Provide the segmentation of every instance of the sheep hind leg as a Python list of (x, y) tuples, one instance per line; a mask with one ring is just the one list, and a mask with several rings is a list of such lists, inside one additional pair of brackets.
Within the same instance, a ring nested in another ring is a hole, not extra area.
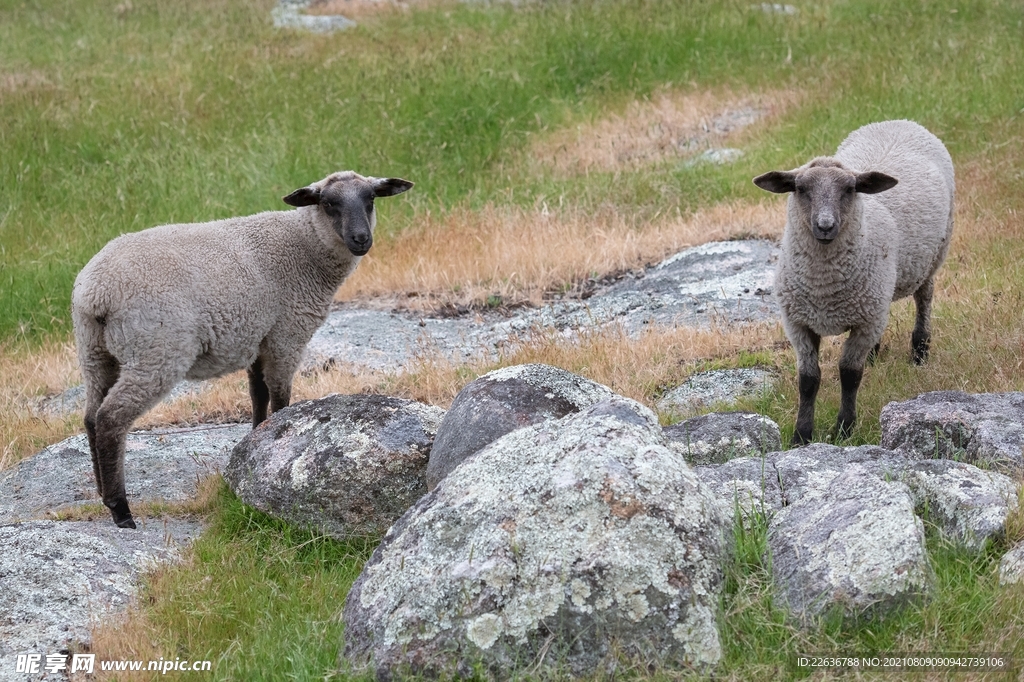
[(820, 336), (806, 328), (800, 328), (791, 334), (791, 342), (796, 350), (798, 362), (799, 406), (795, 430), (791, 445), (803, 445), (811, 442), (813, 430), (815, 403), (820, 383), (820, 368), (818, 360), (820, 343)]
[(115, 358), (104, 351), (100, 350), (92, 353), (82, 361), (84, 381), (86, 388), (86, 400), (84, 418), (84, 423), (89, 444), (96, 485), (97, 492), (102, 498), (103, 488), (99, 464), (96, 438), (96, 414), (111, 388), (116, 382), (118, 378), (120, 367)]
[(111, 511), (115, 524), (123, 528), (136, 528), (126, 497), (124, 469), (125, 450), (127, 434), (134, 421), (157, 403), (182, 377), (163, 379), (157, 373), (141, 371), (137, 368), (129, 368), (122, 366), (120, 376), (107, 394), (95, 415), (95, 438), (97, 458), (97, 467), (102, 484), (103, 502)]
[(934, 275), (923, 283), (914, 294), (914, 298), (916, 306), (916, 320), (911, 339), (912, 343), (912, 356), (915, 364), (920, 365), (926, 361), (929, 353), (931, 336), (931, 307), (934, 290)]
[(864, 333), (854, 329), (844, 344), (839, 366), (841, 389), (841, 401), (840, 410), (837, 418), (835, 436), (837, 440), (849, 437), (856, 419), (856, 398), (862, 380), (864, 367), (869, 354), (875, 345), (876, 341)]

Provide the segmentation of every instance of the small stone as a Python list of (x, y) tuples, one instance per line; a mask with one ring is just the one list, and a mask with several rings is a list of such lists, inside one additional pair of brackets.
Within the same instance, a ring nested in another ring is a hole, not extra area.
[(689, 419), (663, 429), (671, 447), (682, 454), (691, 465), (720, 464), (737, 457), (761, 456), (769, 452), (779, 451), (782, 447), (780, 429), (774, 421), (759, 414), (743, 412), (711, 413)]
[(699, 409), (721, 404), (730, 404), (741, 398), (757, 396), (771, 389), (776, 378), (774, 374), (766, 370), (750, 368), (748, 369), (714, 370), (693, 374), (680, 386), (667, 392), (657, 404), (659, 412), (667, 414), (682, 415), (691, 414)]
[(1004, 555), (1000, 563), (999, 570), (999, 584), (1002, 586), (1019, 584), (1024, 583), (1024, 543), (1020, 543), (1014, 547)]

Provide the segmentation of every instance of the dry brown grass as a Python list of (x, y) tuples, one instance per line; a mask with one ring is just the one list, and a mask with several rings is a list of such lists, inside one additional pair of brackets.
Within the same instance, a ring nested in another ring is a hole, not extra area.
[(41, 397), (58, 393), (80, 382), (73, 345), (69, 343), (51, 343), (31, 351), (24, 348), (0, 348), (0, 355), (4, 369), (0, 376), (0, 470), (7, 468), (26, 456), (79, 430), (80, 418), (76, 416), (70, 417), (43, 414), (35, 408), (36, 401)]
[(496, 295), (506, 303), (525, 301), (539, 305), (544, 293), (593, 276), (644, 266), (690, 246), (742, 236), (778, 237), (785, 222), (785, 204), (766, 198), (758, 203), (727, 202), (686, 215), (664, 215), (642, 221), (615, 208), (606, 208), (595, 215), (570, 207), (551, 209), (544, 205), (530, 209), (489, 205), (481, 211), (457, 209), (441, 215), (427, 214), (398, 236), (378, 242), (339, 293), (338, 300), (389, 297), (408, 308), (429, 309), (446, 304), (479, 304)]
[(42, 89), (54, 87), (52, 83), (41, 71), (35, 70), (25, 72), (0, 72), (0, 93), (10, 93), (28, 90)]
[(803, 99), (803, 93), (795, 90), (776, 90), (757, 93), (740, 93), (722, 89), (694, 92), (660, 91), (646, 100), (630, 102), (622, 113), (582, 124), (573, 129), (558, 130), (537, 140), (527, 156), (561, 174), (582, 174), (631, 170), (673, 158), (685, 157), (739, 136), (740, 132), (752, 123), (777, 116)]

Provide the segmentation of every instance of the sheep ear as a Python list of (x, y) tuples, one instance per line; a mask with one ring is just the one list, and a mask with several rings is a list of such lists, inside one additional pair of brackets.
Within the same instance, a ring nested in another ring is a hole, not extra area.
[(393, 196), (404, 192), (413, 187), (414, 183), (398, 178), (371, 178), (375, 196), (380, 197)]
[(897, 179), (883, 173), (874, 171), (857, 174), (856, 181), (855, 191), (859, 193), (869, 194), (873, 194), (882, 192), (892, 188), (898, 183)]
[(320, 190), (312, 186), (308, 186), (296, 190), (283, 198), (284, 202), (292, 206), (299, 207), (319, 204), (321, 196)]
[(781, 194), (795, 191), (795, 182), (796, 174), (791, 171), (772, 171), (753, 178), (753, 183), (760, 188), (773, 193), (777, 193)]

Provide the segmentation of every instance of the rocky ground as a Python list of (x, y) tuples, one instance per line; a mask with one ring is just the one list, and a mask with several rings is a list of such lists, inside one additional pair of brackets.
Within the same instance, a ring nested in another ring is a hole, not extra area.
[[(769, 291), (777, 247), (768, 241), (752, 240), (714, 243), (681, 252), (658, 265), (621, 276), (617, 281), (596, 284), (583, 298), (555, 300), (541, 308), (463, 312), (452, 316), (432, 316), (346, 304), (337, 306), (309, 345), (303, 370), (312, 371), (335, 362), (354, 362), (398, 372), (421, 352), (439, 352), (455, 360), (496, 352), (536, 331), (571, 336), (579, 330), (615, 323), (634, 334), (650, 325), (740, 323), (773, 319), (776, 313)], [(0, 567), (0, 593), (17, 595), (15, 607), (0, 622), (0, 681), (25, 679), (8, 666), (20, 652), (52, 653), (88, 640), (88, 623), (108, 609), (123, 606), (132, 593), (140, 571), (151, 561), (172, 559), (199, 530), (197, 523), (182, 521), (144, 525), (139, 533), (115, 528), (98, 502), (86, 440), (83, 434), (51, 446), (0, 474), (0, 530), (13, 546), (60, 547), (57, 566), (67, 566), (67, 570), (40, 569), (38, 552), (6, 552)], [(130, 501), (182, 501), (192, 496), (200, 479), (226, 468), (231, 449), (251, 430), (246, 423), (130, 433), (125, 468)], [(50, 414), (71, 413), (82, 410), (81, 386), (41, 402), (38, 409)], [(88, 507), (94, 520), (64, 522), (52, 520), (77, 507)], [(175, 389), (174, 395), (203, 392), (203, 383), (185, 382)], [(688, 406), (709, 399), (698, 386)], [(727, 394), (717, 393), (714, 400), (728, 399)]]
[[(645, 660), (666, 649), (697, 666), (713, 665), (720, 651), (712, 612), (733, 512), (766, 515), (776, 588), (796, 618), (807, 618), (837, 603), (848, 610), (885, 609), (929, 595), (930, 576), (919, 511), (926, 507), (948, 535), (972, 549), (1003, 533), (1018, 494), (1008, 475), (1024, 470), (1024, 394), (932, 393), (884, 408), (882, 447), (839, 448), (822, 444), (783, 452), (777, 424), (755, 413), (711, 413), (662, 428), (650, 410), (585, 379), (548, 366), (526, 365), (495, 371), (469, 384), (447, 411), (385, 396), (333, 396), (284, 409), (253, 431), (246, 423), (130, 433), (125, 474), (132, 503), (188, 501), (201, 480), (221, 470), (242, 500), (272, 514), (337, 535), (388, 533), (344, 609), (352, 636), (340, 665), (370, 665), (385, 673), (405, 667), (408, 650), (437, 670), (454, 673), (475, 661), (498, 667), (554, 647), (575, 671), (598, 666), (611, 637), (661, 638), (657, 646), (633, 651)], [(0, 540), (9, 550), (0, 559), (0, 594), (14, 596), (0, 623), (0, 681), (27, 679), (13, 670), (17, 654), (58, 652), (88, 646), (90, 622), (130, 601), (141, 571), (154, 562), (173, 560), (201, 527), (189, 520), (149, 521), (136, 531), (116, 529), (97, 499), (86, 438), (75, 435), (0, 473)], [(594, 287), (585, 299), (563, 299), (539, 308), (433, 317), (340, 305), (309, 345), (307, 372), (335, 362), (358, 362), (395, 371), (426, 349), (458, 360), (512, 345), (535, 330), (571, 337), (582, 330), (615, 323), (632, 335), (653, 326), (750, 323), (776, 318), (769, 288), (776, 247), (764, 241), (736, 241), (691, 248), (653, 267)], [(770, 387), (773, 375), (757, 369), (702, 373), (666, 393), (658, 410), (683, 416)], [(437, 614), (436, 635), (413, 644), (388, 609), (392, 590), (422, 592), (424, 613)], [(452, 575), (448, 592), (434, 593), (392, 581), (378, 568), (415, 549), (430, 575)], [(481, 545), (494, 555), (466, 565), (439, 530), (455, 507), (471, 515)], [(531, 547), (547, 548), (575, 571), (564, 585), (549, 556), (526, 555), (519, 540), (540, 529)], [(1024, 579), (1024, 546), (1007, 553), (1000, 570), (1004, 583)], [(48, 411), (79, 409), (74, 389), (39, 406)], [(568, 643), (587, 622), (599, 635), (582, 649)], [(575, 539), (615, 527), (615, 538), (591, 537), (607, 553)], [(536, 584), (507, 583), (507, 573), (529, 570)], [(548, 514), (576, 520), (563, 538)], [(564, 641), (531, 640), (539, 623)], [(687, 493), (676, 501), (664, 493), (667, 478)], [(511, 501), (492, 518), (482, 513), (498, 498)], [(702, 512), (676, 519), (679, 504)], [(486, 594), (488, 598), (463, 604), (461, 594)], [(687, 547), (702, 547), (703, 561), (689, 555)], [(203, 391), (192, 383), (176, 390)]]

